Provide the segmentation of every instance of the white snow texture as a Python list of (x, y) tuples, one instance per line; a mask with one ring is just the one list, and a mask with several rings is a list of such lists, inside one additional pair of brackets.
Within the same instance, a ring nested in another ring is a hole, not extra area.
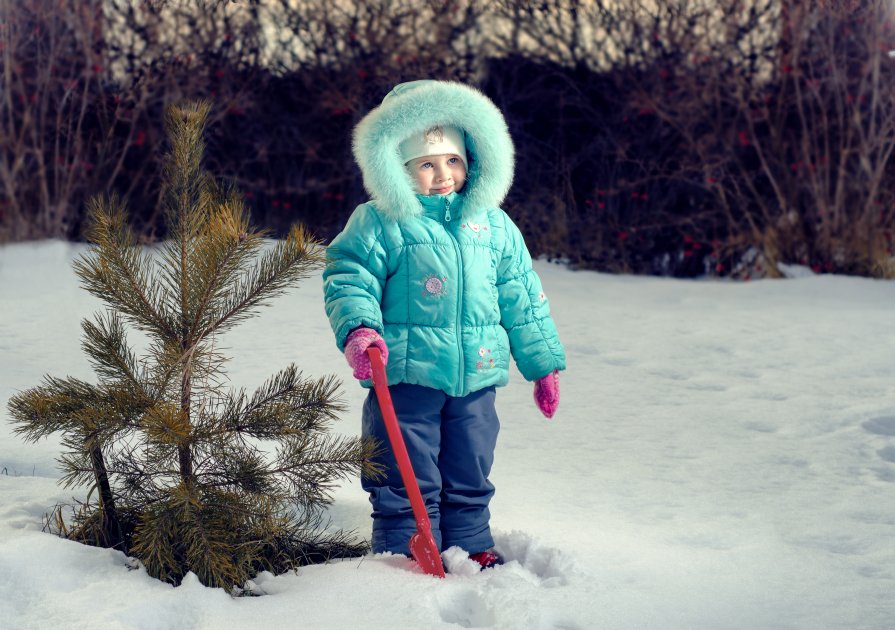
[[(84, 246), (44, 241), (0, 247), (0, 585), (0, 627), (11, 629), (160, 629), (305, 628), (334, 630), (411, 628), (592, 629), (889, 629), (895, 622), (895, 282), (791, 272), (792, 279), (741, 283), (629, 277), (574, 271), (541, 261), (536, 263), (568, 355), (568, 370), (561, 374), (561, 404), (553, 421), (544, 420), (533, 404), (531, 388), (516, 371), (496, 399), (502, 422), (493, 475), (492, 527), (505, 565), (479, 572), (461, 549), (443, 554), (450, 573), (444, 581), (424, 575), (404, 557), (379, 555), (308, 567), (283, 575), (260, 574), (247, 586), (261, 597), (232, 598), (222, 590), (203, 587), (192, 574), (177, 589), (155, 580), (119, 552), (82, 546), (41, 532), (43, 514), (56, 503), (84, 497), (86, 490), (66, 491), (57, 485), (58, 438), (27, 445), (13, 434), (5, 403), (12, 394), (39, 384), (44, 374), (96, 380), (80, 348), (80, 320), (102, 306), (80, 288), (69, 264)], [(253, 388), (293, 361), (311, 375), (339, 374), (349, 408), (335, 430), (356, 436), (364, 393), (335, 347), (324, 313), (319, 274), (223, 338), (233, 386)], [(329, 513), (333, 526), (369, 536), (369, 503), (358, 482), (340, 486)]]

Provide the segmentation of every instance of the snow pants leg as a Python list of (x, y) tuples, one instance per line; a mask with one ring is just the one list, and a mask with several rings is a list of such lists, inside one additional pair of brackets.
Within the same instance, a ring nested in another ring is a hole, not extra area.
[[(462, 397), (451, 397), (438, 390), (417, 385), (399, 384), (390, 387), (391, 396), (407, 448), (432, 525), (433, 534), (440, 549), (457, 545), (472, 554), (494, 546), (489, 526), (490, 514), (488, 506), (495, 489), (488, 479), (493, 461), (499, 423), (494, 405), (495, 391), (493, 386)], [(373, 511), (372, 551), (409, 554), (408, 542), (416, 527), (409, 501), (390, 446), (375, 393), (371, 390), (364, 405), (362, 435), (380, 440), (384, 448), (379, 460), (386, 470), (386, 476), (377, 480), (362, 478), (362, 485), (369, 493)]]

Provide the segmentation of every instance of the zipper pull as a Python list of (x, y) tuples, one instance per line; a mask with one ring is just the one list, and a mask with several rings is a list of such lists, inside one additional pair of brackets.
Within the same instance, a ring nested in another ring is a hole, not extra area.
[(450, 200), (446, 199), (445, 200), (445, 216), (444, 218), (445, 222), (450, 222), (452, 217), (451, 218), (450, 205), (451, 205)]

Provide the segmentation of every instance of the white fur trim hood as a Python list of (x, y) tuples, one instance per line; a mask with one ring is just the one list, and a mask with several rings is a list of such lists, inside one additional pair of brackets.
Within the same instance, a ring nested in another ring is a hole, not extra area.
[(437, 125), (452, 125), (464, 130), (468, 164), (467, 182), (462, 192), (464, 216), (473, 216), (488, 208), (499, 207), (512, 184), (514, 165), (514, 149), (503, 115), (490, 99), (474, 88), (457, 82), (422, 80), (399, 84), (384, 98), (382, 103), (363, 118), (354, 129), (353, 146), (354, 156), (363, 174), (364, 186), (382, 215), (398, 220), (422, 214), (422, 206), (415, 192), (411, 178), (400, 159), (399, 144), (412, 133)]

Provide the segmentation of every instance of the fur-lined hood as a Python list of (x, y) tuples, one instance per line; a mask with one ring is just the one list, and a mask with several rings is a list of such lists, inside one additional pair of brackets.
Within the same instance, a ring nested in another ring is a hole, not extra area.
[(353, 149), (355, 158), (362, 171), (365, 188), (381, 213), (396, 220), (421, 214), (423, 209), (399, 154), (399, 143), (412, 133), (436, 125), (452, 125), (464, 130), (469, 167), (466, 184), (461, 194), (464, 199), (463, 215), (471, 217), (488, 208), (499, 207), (511, 185), (514, 166), (514, 149), (504, 118), (492, 101), (478, 90), (460, 83), (428, 80), (421, 80), (399, 84), (384, 98), (382, 103), (363, 118), (354, 129)]

